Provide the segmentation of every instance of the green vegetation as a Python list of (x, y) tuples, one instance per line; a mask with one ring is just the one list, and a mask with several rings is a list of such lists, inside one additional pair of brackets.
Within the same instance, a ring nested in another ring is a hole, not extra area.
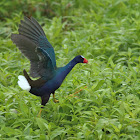
[[(19, 140), (82, 140), (139, 140), (140, 138), (140, 38), (140, 0), (92, 0), (88, 1), (84, 0), (54, 0), (53, 2), (50, 0), (21, 0), (8, 1), (6, 0), (1, 0), (0, 3), (0, 63), (0, 139)], [(42, 26), (48, 39), (54, 47), (58, 66), (62, 66), (66, 64), (78, 54), (83, 55), (90, 63), (86, 65), (78, 64), (67, 77), (60, 88), (56, 92), (56, 97), (60, 103), (53, 103), (52, 96), (43, 110), (41, 117), (37, 117), (41, 106), (39, 98), (25, 91), (21, 90), (17, 84), (17, 80), (18, 75), (22, 74), (23, 69), (29, 70), (30, 65), (28, 60), (24, 57), (12, 42), (10, 38), (11, 33), (17, 33), (18, 25), (24, 15), (33, 16), (37, 19)], [(74, 97), (68, 96), (81, 89)]]

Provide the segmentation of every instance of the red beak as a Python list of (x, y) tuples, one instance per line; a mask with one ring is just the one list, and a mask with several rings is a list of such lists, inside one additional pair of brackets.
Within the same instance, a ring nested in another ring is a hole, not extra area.
[(85, 57), (83, 63), (88, 63), (88, 60), (86, 60)]

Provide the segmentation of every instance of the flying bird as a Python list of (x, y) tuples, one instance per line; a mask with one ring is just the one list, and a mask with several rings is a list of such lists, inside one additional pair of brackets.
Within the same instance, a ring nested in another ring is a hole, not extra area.
[(57, 67), (56, 64), (54, 49), (47, 39), (45, 34), (42, 28), (38, 22), (32, 17), (30, 18), (26, 17), (25, 16), (23, 21), (22, 19), (18, 29), (19, 34), (13, 34), (11, 35), (11, 39), (13, 42), (18, 48), (30, 61), (30, 76), (34, 78), (39, 78), (36, 80), (32, 80), (29, 76), (25, 69), (24, 71), (23, 69), (24, 76), (20, 75), (18, 77), (18, 85), (24, 90), (26, 90), (35, 95), (41, 97), (41, 105), (45, 106), (45, 105), (48, 101), (52, 92), (53, 96), (55, 102), (59, 101), (55, 99), (55, 92), (61, 85), (63, 81), (68, 74), (77, 63), (88, 63), (88, 61), (81, 55), (77, 56), (66, 65), (63, 67)]

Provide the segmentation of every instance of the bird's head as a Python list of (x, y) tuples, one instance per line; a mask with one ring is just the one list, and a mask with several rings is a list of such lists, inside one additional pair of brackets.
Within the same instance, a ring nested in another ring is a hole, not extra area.
[(82, 55), (79, 55), (75, 57), (75, 61), (78, 63), (88, 63), (88, 59), (87, 61)]

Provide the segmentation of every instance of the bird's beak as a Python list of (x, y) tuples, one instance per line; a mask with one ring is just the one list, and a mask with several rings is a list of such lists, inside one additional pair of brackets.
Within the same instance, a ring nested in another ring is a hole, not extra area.
[(88, 60), (86, 60), (85, 57), (83, 63), (88, 63)]

